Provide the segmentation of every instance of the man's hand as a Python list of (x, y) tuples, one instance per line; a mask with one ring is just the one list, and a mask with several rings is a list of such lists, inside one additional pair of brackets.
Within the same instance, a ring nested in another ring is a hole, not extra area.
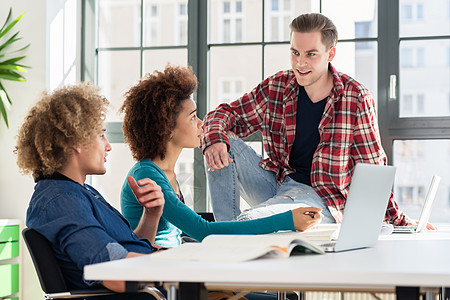
[(437, 228), (433, 225), (431, 223), (427, 223), (426, 228), (428, 230), (437, 230)]
[(293, 218), (295, 229), (299, 231), (303, 231), (314, 226), (320, 221), (321, 217), (320, 213), (322, 210), (321, 208), (309, 207), (299, 207), (299, 208), (292, 210)]
[(233, 161), (228, 155), (227, 147), (225, 143), (217, 143), (210, 146), (205, 149), (204, 154), (206, 161), (207, 164), (210, 170), (212, 171), (220, 169), (229, 165), (229, 163)]
[(160, 186), (156, 184), (152, 179), (146, 178), (142, 179), (137, 182), (132, 176), (128, 176), (127, 179), (128, 183), (139, 203), (144, 207), (145, 207), (148, 213), (159, 216), (161, 215), (164, 207), (165, 200)]
[[(410, 223), (409, 223), (405, 226), (416, 226), (418, 225), (418, 221), (414, 219), (411, 219)], [(428, 230), (436, 230), (437, 228), (433, 225), (431, 223), (427, 223), (426, 228)]]

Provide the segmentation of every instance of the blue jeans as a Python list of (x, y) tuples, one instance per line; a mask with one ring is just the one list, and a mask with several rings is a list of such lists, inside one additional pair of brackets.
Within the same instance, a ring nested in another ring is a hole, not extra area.
[[(302, 206), (310, 206), (322, 208), (322, 223), (336, 223), (328, 209), (327, 205), (314, 190), (312, 187), (295, 181), (288, 176), (280, 186), (276, 180), (275, 173), (262, 169), (258, 164), (264, 159), (259, 155), (248, 145), (240, 139), (236, 139), (230, 138), (230, 148), (229, 155), (234, 161), (227, 167), (213, 171), (207, 171), (207, 178), (212, 206), (216, 221), (238, 220), (245, 219), (254, 219), (264, 217), (283, 212)], [(249, 204), (251, 208), (241, 213), (240, 206), (240, 199), (241, 197)]]

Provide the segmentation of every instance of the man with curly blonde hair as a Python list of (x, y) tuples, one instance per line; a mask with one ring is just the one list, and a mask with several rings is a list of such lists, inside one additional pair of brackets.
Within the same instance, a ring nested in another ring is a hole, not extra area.
[[(159, 186), (149, 179), (141, 179), (138, 184), (131, 178), (129, 183), (139, 202), (145, 207), (140, 223), (134, 231), (130, 227), (119, 212), (115, 209), (91, 186), (85, 183), (86, 175), (100, 175), (106, 172), (105, 164), (107, 155), (112, 148), (106, 137), (103, 122), (108, 101), (98, 94), (98, 88), (86, 83), (56, 89), (53, 93), (44, 93), (40, 101), (31, 109), (18, 133), (18, 141), (15, 151), (19, 168), (25, 174), (31, 174), (37, 183), (27, 211), (26, 225), (42, 234), (50, 241), (69, 288), (85, 288), (98, 285), (98, 282), (83, 280), (83, 269), (85, 265), (151, 253), (158, 249), (153, 246), (157, 227), (164, 203), (164, 199)], [(125, 291), (124, 282), (104, 281), (101, 283), (109, 289), (120, 292)], [(120, 294), (113, 296), (121, 299), (142, 299), (151, 295)]]

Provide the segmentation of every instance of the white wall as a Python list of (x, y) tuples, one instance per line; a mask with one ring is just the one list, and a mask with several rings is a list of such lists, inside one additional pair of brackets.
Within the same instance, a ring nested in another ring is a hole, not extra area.
[[(35, 184), (30, 176), (24, 176), (19, 173), (13, 150), (15, 146), (15, 136), (28, 110), (46, 87), (46, 0), (0, 0), (0, 24), (4, 21), (11, 6), (13, 10), (13, 16), (18, 17), (23, 11), (27, 11), (18, 24), (18, 28), (23, 39), (23, 44), (32, 43), (25, 53), (27, 56), (23, 63), (32, 67), (25, 76), (28, 81), (21, 83), (2, 81), (12, 100), (13, 105), (9, 114), (9, 130), (4, 124), (2, 119), (0, 125), (0, 218), (12, 218), (21, 220), (23, 228), (27, 206)], [(20, 286), (22, 291), (19, 299), (42, 299), (43, 292), (40, 287), (29, 255), (22, 242), (21, 249), (21, 266), (20, 273), (21, 279)]]

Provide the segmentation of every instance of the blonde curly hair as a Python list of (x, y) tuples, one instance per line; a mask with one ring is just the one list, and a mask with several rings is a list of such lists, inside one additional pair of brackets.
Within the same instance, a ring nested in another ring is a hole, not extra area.
[(99, 94), (99, 88), (89, 83), (80, 83), (80, 84), (62, 87), (51, 93), (44, 92), (40, 100), (30, 110), (22, 126), (18, 131), (17, 142), (14, 152), (17, 156), (17, 163), (21, 172), (26, 175), (31, 173), (35, 180), (38, 176), (53, 174), (67, 163), (73, 152), (73, 146), (83, 146), (89, 143), (98, 133), (102, 128), (102, 124), (106, 114), (106, 110), (109, 103), (104, 97)]

